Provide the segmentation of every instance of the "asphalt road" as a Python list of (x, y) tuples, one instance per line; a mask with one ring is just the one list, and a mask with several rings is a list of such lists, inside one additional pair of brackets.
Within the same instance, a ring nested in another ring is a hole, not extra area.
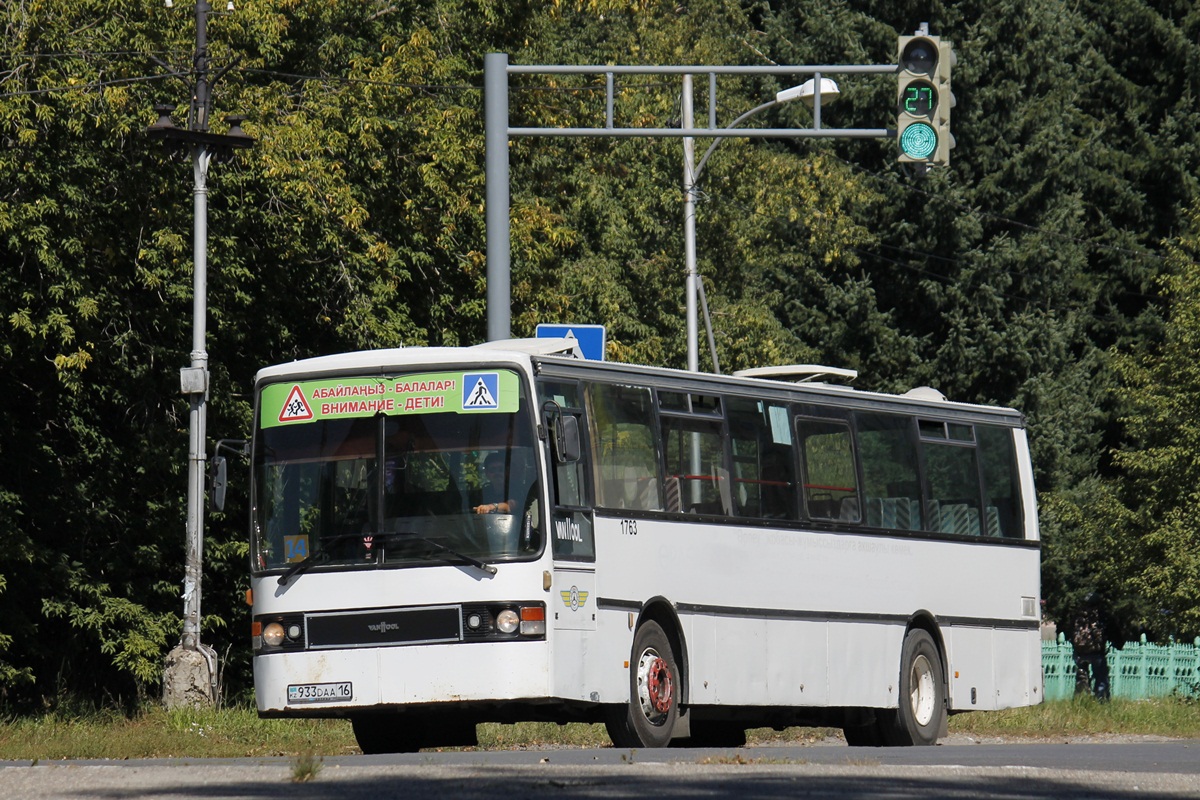
[(1200, 740), (1121, 743), (950, 744), (932, 748), (877, 749), (836, 746), (764, 746), (730, 750), (543, 750), (425, 753), (397, 756), (356, 756), (325, 759), (312, 781), (294, 782), (294, 759), (79, 761), (44, 763), (0, 762), (0, 798), (18, 800), (261, 800), (268, 797), (304, 800), (380, 800), (387, 798), (454, 800), (545, 798), (689, 798), (889, 800), (997, 798), (1004, 800), (1123, 800), (1176, 797), (1200, 798)]

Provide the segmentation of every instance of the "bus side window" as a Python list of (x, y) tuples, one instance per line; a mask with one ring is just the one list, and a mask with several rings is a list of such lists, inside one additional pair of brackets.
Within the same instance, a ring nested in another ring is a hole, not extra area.
[(776, 520), (797, 520), (796, 485), (793, 441), (788, 423), (789, 409), (784, 405), (749, 398), (729, 397), (726, 402), (733, 470), (733, 496), (734, 512), (737, 516)]
[(905, 530), (921, 530), (923, 513), (913, 419), (905, 415), (860, 412), (856, 414), (857, 439), (862, 469), (865, 512), (864, 523), (872, 527)]
[(801, 447), (803, 471), (803, 494), (805, 507), (810, 518), (856, 522), (860, 519), (856, 473), (849, 425), (841, 421), (798, 418), (797, 423), (798, 437)]
[[(577, 435), (583, 435), (583, 427), (580, 423), (582, 401), (577, 384), (568, 382), (542, 381), (538, 384), (542, 415), (542, 422), (547, 428), (547, 434), (550, 439), (549, 452), (553, 483), (550, 492), (551, 505), (557, 506), (581, 508), (589, 504), (586, 481), (585, 462), (578, 454), (559, 451), (569, 440), (572, 427)], [(560, 433), (567, 438), (559, 442)], [(577, 437), (575, 444), (583, 445)]]
[(984, 478), (986, 531), (984, 535), (1011, 538), (1023, 538), (1022, 516), (1012, 429), (977, 424), (976, 429)]
[(674, 505), (678, 485), (678, 507), (669, 510), (718, 515), (731, 513), (730, 477), (724, 466), (724, 447), (719, 424), (710, 421), (676, 417), (663, 417), (663, 442), (669, 497)]
[(657, 438), (654, 432), (654, 410), (649, 388), (594, 383), (589, 388), (590, 395), (597, 497), (597, 505), (617, 509), (662, 510), (662, 493), (659, 479)]

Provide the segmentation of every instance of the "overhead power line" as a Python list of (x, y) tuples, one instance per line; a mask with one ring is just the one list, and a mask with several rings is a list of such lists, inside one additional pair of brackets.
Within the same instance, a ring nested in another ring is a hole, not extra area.
[(156, 75), (114, 79), (110, 80), (95, 81), (85, 84), (48, 87), (44, 88), (0, 93), (0, 99), (22, 96), (29, 96), (59, 93), (98, 90), (113, 86), (152, 81), (184, 76), (191, 74), (186, 72), (173, 72)]

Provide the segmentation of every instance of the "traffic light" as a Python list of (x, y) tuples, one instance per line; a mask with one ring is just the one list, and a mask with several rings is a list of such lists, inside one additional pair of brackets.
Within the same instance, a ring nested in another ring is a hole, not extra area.
[(944, 166), (949, 164), (949, 151), (956, 145), (950, 130), (950, 112), (955, 103), (951, 87), (951, 69), (956, 61), (952, 46), (935, 35), (899, 36), (898, 48), (899, 68), (897, 128), (900, 162)]

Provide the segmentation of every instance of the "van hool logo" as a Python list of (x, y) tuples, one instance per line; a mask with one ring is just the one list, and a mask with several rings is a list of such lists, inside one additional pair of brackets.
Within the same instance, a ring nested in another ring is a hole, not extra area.
[(392, 623), (385, 621), (380, 621), (382, 622), (367, 625), (368, 629), (377, 633), (387, 633), (387, 632), (399, 630), (400, 626), (396, 623)]

